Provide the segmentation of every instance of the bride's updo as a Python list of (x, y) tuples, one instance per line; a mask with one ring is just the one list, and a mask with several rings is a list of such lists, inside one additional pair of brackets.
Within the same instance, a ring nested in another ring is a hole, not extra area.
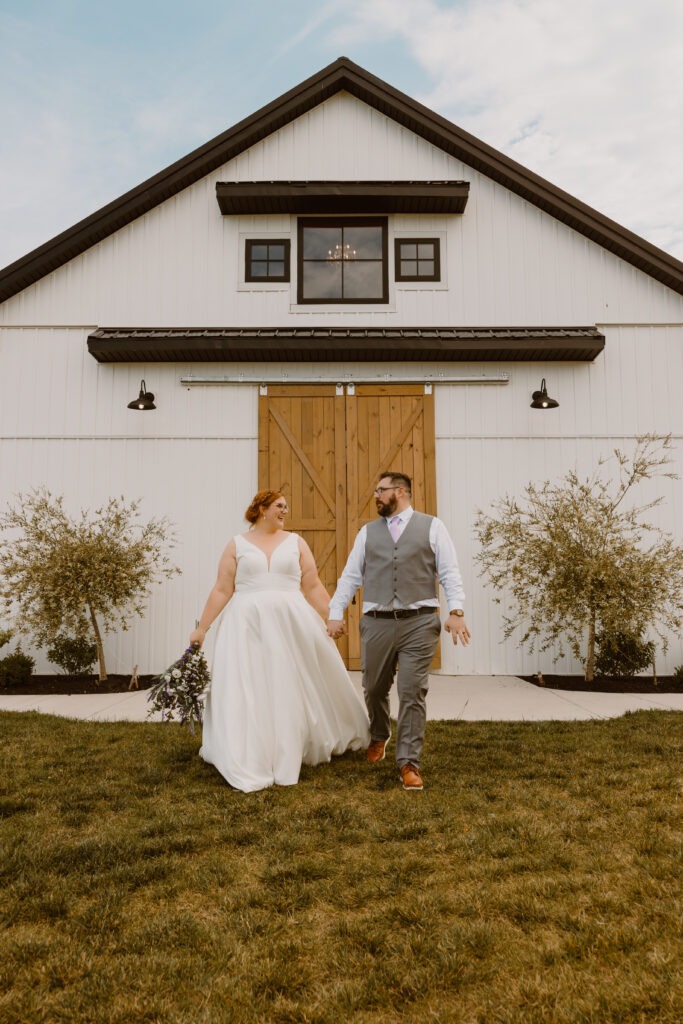
[(260, 509), (263, 507), (267, 508), (280, 497), (284, 497), (283, 492), (268, 489), (257, 492), (245, 513), (245, 520), (254, 525), (258, 520), (260, 516)]

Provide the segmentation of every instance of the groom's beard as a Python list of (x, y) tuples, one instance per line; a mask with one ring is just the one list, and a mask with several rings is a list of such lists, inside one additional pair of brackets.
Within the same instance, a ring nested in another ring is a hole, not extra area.
[(376, 504), (378, 515), (385, 518), (391, 517), (396, 511), (398, 502), (396, 496), (394, 495), (384, 503), (381, 499), (376, 499)]

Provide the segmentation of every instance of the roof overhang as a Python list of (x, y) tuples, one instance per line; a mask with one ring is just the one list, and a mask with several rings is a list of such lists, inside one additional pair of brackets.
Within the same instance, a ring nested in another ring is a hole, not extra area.
[(462, 181), (256, 181), (252, 182), (217, 182), (216, 187), (217, 202), (223, 215), (257, 214), (348, 214), (353, 213), (386, 214), (398, 213), (421, 214), (463, 214), (466, 205), (469, 191), (469, 183)]
[(481, 328), (446, 328), (424, 327), (405, 328), (285, 327), (279, 328), (239, 328), (193, 329), (105, 328), (94, 331), (88, 338), (88, 350), (97, 361), (103, 363), (160, 362), (293, 362), (446, 361), (451, 362), (480, 361), (592, 361), (603, 351), (605, 338), (596, 327), (554, 327), (532, 328), (503, 327)]

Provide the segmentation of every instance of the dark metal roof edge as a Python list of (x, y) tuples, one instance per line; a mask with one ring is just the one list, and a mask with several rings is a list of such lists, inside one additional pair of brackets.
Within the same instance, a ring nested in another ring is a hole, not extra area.
[(349, 60), (342, 57), (181, 159), (0, 271), (0, 303), (177, 193), (273, 132), (338, 92), (348, 92), (489, 177), (679, 293), (683, 294), (683, 263), (517, 163)]
[(419, 213), (426, 212), (463, 214), (469, 194), (469, 183), (464, 181), (336, 180), (321, 181), (317, 180), (261, 181), (218, 181), (215, 187), (218, 205), (223, 215), (259, 214), (273, 212), (307, 213), (314, 212), (319, 214), (358, 211), (365, 213), (412, 212)]
[(180, 363), (190, 364), (243, 362), (256, 364), (265, 362), (309, 364), (323, 362), (351, 365), (371, 361), (400, 363), (421, 362), (459, 363), (556, 362), (592, 362), (602, 353), (599, 347), (571, 346), (560, 348), (547, 348), (540, 343), (515, 346), (463, 346), (448, 349), (421, 347), (400, 352), (388, 346), (382, 349), (363, 347), (339, 349), (323, 345), (309, 348), (304, 352), (290, 348), (284, 350), (273, 345), (257, 349), (253, 347), (236, 350), (226, 348), (174, 347), (172, 351), (151, 350), (146, 348), (131, 350), (111, 350), (96, 348), (90, 353), (98, 363), (112, 365), (143, 363), (147, 364)]
[(244, 337), (262, 337), (267, 338), (300, 337), (325, 334), (336, 337), (364, 336), (411, 337), (434, 335), (488, 335), (493, 337), (512, 336), (523, 337), (551, 335), (561, 337), (589, 336), (604, 339), (604, 334), (595, 325), (555, 326), (522, 326), (452, 326), (411, 325), (395, 326), (338, 326), (314, 325), (305, 327), (285, 326), (237, 327), (233, 326), (193, 327), (139, 327), (125, 326), (97, 328), (90, 333), (89, 338), (98, 339), (117, 337), (140, 339), (158, 337), (204, 337), (237, 334)]
[(595, 359), (605, 348), (605, 336), (595, 327), (556, 328), (500, 328), (218, 328), (101, 328), (92, 332), (87, 339), (88, 350), (97, 361), (105, 363), (145, 361), (160, 362), (257, 360), (315, 361), (319, 360), (358, 361), (369, 359), (485, 360), (512, 359), (517, 360), (586, 361)]
[(468, 191), (470, 183), (462, 179), (325, 179), (255, 179), (251, 180), (216, 182), (216, 189), (257, 191), (274, 189), (279, 190), (299, 187), (328, 189), (340, 187), (344, 189), (371, 188), (383, 189), (387, 187), (425, 189), (444, 189), (457, 187)]
[(385, 326), (339, 326), (316, 325), (301, 327), (294, 326), (248, 327), (225, 326), (219, 327), (102, 327), (94, 329), (88, 337), (95, 338), (117, 338), (191, 337), (232, 336), (274, 338), (300, 337), (328, 335), (332, 337), (356, 337), (367, 336), (411, 338), (433, 336), (456, 336), (525, 337), (539, 336), (574, 337), (584, 336), (605, 337), (600, 330), (593, 326)]

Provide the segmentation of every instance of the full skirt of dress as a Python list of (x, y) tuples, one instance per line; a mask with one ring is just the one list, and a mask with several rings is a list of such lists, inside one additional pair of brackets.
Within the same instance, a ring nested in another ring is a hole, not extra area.
[[(201, 757), (214, 766), (232, 786), (247, 793), (273, 785), (297, 784), (302, 764), (313, 765), (330, 760), (332, 756), (368, 746), (369, 736), (367, 713), (352, 683), (333, 640), (329, 638), (323, 622), (288, 576), (271, 571), (253, 574), (254, 554), (249, 552), (241, 568), (251, 567), (248, 587), (235, 592), (223, 614), (216, 641), (210, 690), (206, 700)], [(289, 555), (290, 567), (294, 552), (275, 550), (272, 569)], [(238, 537), (238, 580), (240, 563), (239, 553), (248, 542)]]

